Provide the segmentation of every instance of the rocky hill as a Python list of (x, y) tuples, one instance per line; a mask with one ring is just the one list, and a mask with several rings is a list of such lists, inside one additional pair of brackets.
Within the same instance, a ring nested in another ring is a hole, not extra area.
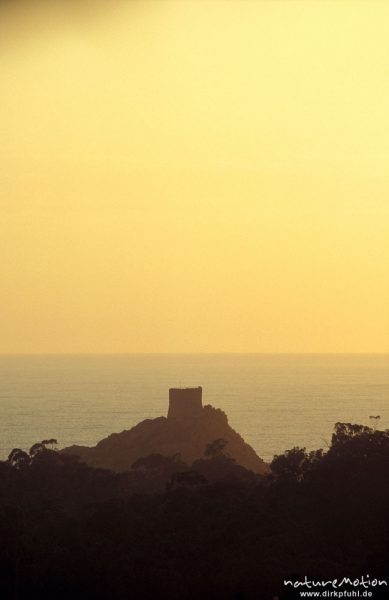
[[(157, 418), (144, 420), (129, 430), (113, 434), (102, 440), (95, 447), (73, 446), (64, 449), (63, 452), (79, 456), (81, 460), (91, 466), (105, 468), (118, 472), (128, 471), (137, 459), (154, 454), (159, 454), (170, 457), (178, 455), (180, 459), (189, 465), (199, 458), (204, 458), (206, 447), (216, 440), (223, 439), (226, 443), (223, 449), (224, 454), (234, 459), (236, 463), (258, 474), (265, 474), (269, 472), (269, 467), (230, 425), (224, 412), (209, 405), (202, 407), (201, 402), (199, 407), (187, 415), (180, 413), (178, 419), (170, 406), (168, 418), (162, 416)], [(193, 388), (199, 390), (201, 395), (201, 388)]]

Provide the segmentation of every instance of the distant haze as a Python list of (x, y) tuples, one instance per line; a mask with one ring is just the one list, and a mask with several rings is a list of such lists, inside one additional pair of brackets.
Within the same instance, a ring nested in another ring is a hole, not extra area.
[(0, 353), (116, 352), (389, 352), (389, 247), (388, 162), (389, 152), (388, 3), (373, 1), (188, 1), (74, 2), (0, 2), (0, 250)]

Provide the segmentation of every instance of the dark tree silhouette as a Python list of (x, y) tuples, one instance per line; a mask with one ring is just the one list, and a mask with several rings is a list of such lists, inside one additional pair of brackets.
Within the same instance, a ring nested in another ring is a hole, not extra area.
[[(324, 580), (368, 574), (389, 581), (388, 553), (389, 481), (389, 431), (378, 431), (358, 425), (339, 423), (335, 428), (330, 449), (312, 452), (296, 447), (273, 459), (273, 479), (261, 477), (236, 464), (222, 452), (225, 445), (210, 443), (211, 454), (186, 466), (178, 457), (148, 456), (138, 460), (130, 472), (118, 473), (89, 467), (74, 457), (51, 450), (47, 439), (35, 445), (31, 455), (14, 448), (8, 460), (0, 463), (0, 598), (26, 600), (98, 600), (132, 598), (167, 600), (234, 599), (299, 598), (298, 594), (284, 588), (283, 579), (308, 577)], [(374, 589), (374, 600), (387, 599), (387, 588)]]
[(18, 448), (14, 448), (11, 452), (8, 457), (8, 461), (11, 466), (18, 469), (26, 466), (30, 464), (30, 456), (24, 451)]

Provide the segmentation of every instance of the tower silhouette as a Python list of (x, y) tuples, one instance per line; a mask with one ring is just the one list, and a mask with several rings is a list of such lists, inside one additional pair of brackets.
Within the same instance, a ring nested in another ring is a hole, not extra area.
[(194, 388), (169, 388), (169, 400), (168, 419), (185, 420), (196, 418), (202, 414), (202, 387), (198, 387)]

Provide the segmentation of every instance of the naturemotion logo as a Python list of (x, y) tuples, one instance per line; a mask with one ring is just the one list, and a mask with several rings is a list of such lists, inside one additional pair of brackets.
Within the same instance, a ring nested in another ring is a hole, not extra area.
[(299, 592), (299, 597), (312, 598), (373, 598), (373, 591), (382, 588), (388, 587), (388, 582), (384, 579), (372, 578), (368, 575), (364, 575), (356, 578), (344, 577), (340, 579), (335, 578), (327, 580), (314, 579), (310, 579), (306, 576), (302, 579), (297, 579), (293, 580), (289, 579), (284, 579), (284, 586), (294, 589)]

